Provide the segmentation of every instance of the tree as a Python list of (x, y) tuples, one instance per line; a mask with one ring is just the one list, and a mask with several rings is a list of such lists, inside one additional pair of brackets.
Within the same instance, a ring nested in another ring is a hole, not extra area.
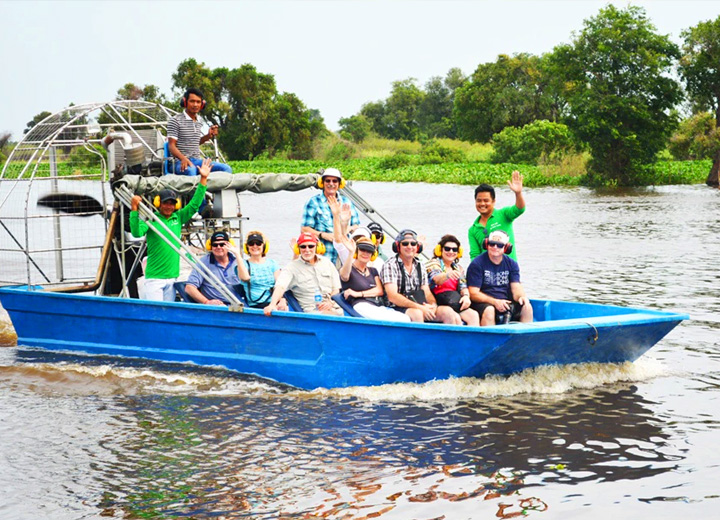
[(454, 138), (458, 135), (453, 113), (455, 90), (467, 80), (459, 68), (452, 68), (444, 79), (439, 76), (432, 77), (425, 85), (425, 95), (418, 112), (418, 120), (420, 128), (420, 133), (424, 136), (433, 138), (440, 137)]
[(140, 100), (168, 105), (169, 103), (165, 95), (160, 93), (159, 87), (151, 84), (140, 87), (132, 83), (126, 83), (122, 88), (118, 89), (116, 96), (116, 100)]
[(213, 70), (191, 58), (181, 63), (173, 77), (174, 87), (183, 93), (189, 87), (199, 88), (205, 97), (206, 105), (203, 115), (209, 121), (222, 127), (218, 139), (220, 146), (231, 160), (250, 159), (264, 153), (272, 155), (282, 152), (293, 158), (310, 158), (312, 149), (312, 141), (327, 130), (317, 110), (308, 110), (299, 98), (291, 93), (278, 93), (273, 75), (258, 72), (254, 66), (246, 64), (237, 69), (219, 68)]
[(405, 80), (393, 82), (391, 93), (385, 103), (384, 125), (387, 130), (387, 137), (394, 139), (416, 140), (419, 136), (420, 125), (418, 119), (419, 111), (425, 95), (421, 89), (417, 86), (415, 78), (409, 78)]
[(362, 114), (358, 114), (347, 118), (341, 118), (339, 121), (341, 137), (352, 141), (356, 143), (359, 143), (369, 136), (372, 130), (372, 126), (367, 117)]
[(669, 140), (668, 149), (676, 160), (683, 160), (713, 159), (720, 148), (720, 132), (716, 126), (715, 115), (708, 112), (700, 112), (681, 122), (677, 130)]
[[(686, 85), (688, 95), (698, 111), (711, 110), (714, 114), (716, 128), (720, 128), (720, 17), (712, 21), (703, 22), (681, 33), (684, 40), (679, 68)], [(706, 181), (708, 185), (719, 186), (720, 158), (720, 148), (713, 155), (713, 165)]]
[(557, 73), (561, 75), (570, 112), (567, 123), (580, 139), (588, 144), (592, 157), (589, 167), (592, 173), (621, 184), (632, 184), (643, 165), (654, 162), (658, 153), (665, 145), (676, 124), (675, 116), (670, 110), (681, 100), (681, 91), (676, 81), (669, 77), (674, 58), (678, 57), (678, 47), (666, 36), (656, 34), (643, 9), (635, 6), (620, 10), (610, 4), (596, 16), (585, 21), (584, 28), (571, 45), (562, 45), (555, 48), (552, 57)]
[(488, 142), (493, 135), (508, 126), (521, 127), (533, 121), (540, 119), (555, 121), (557, 117), (556, 101), (551, 92), (551, 83), (543, 73), (543, 58), (523, 53), (512, 56), (500, 55), (494, 63), (480, 64), (471, 77), (455, 94), (453, 114), (457, 125), (458, 136), (462, 139), (478, 142)]
[(23, 131), (23, 134), (26, 134), (39, 123), (46, 118), (53, 114), (48, 111), (42, 111), (34, 116), (32, 120), (26, 123), (26, 127)]

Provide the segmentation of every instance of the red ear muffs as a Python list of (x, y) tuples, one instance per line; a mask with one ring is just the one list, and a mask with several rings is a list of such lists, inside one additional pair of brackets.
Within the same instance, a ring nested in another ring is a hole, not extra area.
[[(392, 251), (395, 253), (399, 253), (400, 248), (400, 244), (403, 240), (405, 235), (410, 233), (405, 232), (401, 232), (392, 244)], [(417, 254), (421, 254), (423, 250), (423, 243), (418, 240), (416, 235), (413, 234), (416, 238), (413, 239), (417, 242)]]
[[(510, 254), (511, 253), (513, 249), (513, 245), (509, 242), (505, 245), (504, 250), (505, 255), (506, 254)], [(482, 248), (485, 250), (489, 249), (488, 248), (488, 238), (485, 238), (482, 243)]]
[[(187, 98), (184, 96), (183, 96), (180, 101), (180, 105), (182, 108), (186, 108), (187, 106)], [(206, 107), (206, 103), (205, 99), (202, 99), (201, 107), (200, 110), (202, 111)]]

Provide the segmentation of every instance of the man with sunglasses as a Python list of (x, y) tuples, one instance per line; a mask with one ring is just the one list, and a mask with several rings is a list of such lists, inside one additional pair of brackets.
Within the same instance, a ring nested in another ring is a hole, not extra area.
[(334, 232), (333, 227), (334, 217), (329, 201), (337, 202), (339, 206), (347, 204), (350, 208), (351, 214), (348, 231), (351, 231), (360, 224), (359, 214), (350, 200), (338, 193), (343, 181), (341, 172), (333, 167), (321, 171), (321, 184), (323, 192), (312, 197), (306, 204), (304, 208), (301, 226), (303, 232), (311, 233), (321, 240), (326, 250), (325, 257), (335, 265), (337, 261), (337, 253), (333, 243)]
[(325, 314), (339, 316), (344, 314), (342, 310), (330, 296), (340, 292), (341, 284), (339, 274), (333, 263), (317, 252), (318, 240), (314, 234), (307, 232), (302, 232), (295, 243), (300, 256), (282, 269), (276, 281), (270, 303), (264, 309), (265, 316), (271, 316), (273, 311), (278, 309), (278, 305), (286, 291), (290, 290), (298, 301), (304, 312)]
[(508, 235), (503, 231), (495, 231), (489, 234), (486, 244), (487, 248), (486, 252), (475, 258), (470, 264), (467, 271), (467, 281), (471, 302), (471, 308), (477, 311), (480, 316), (480, 326), (487, 326), (510, 321), (533, 322), (533, 313), (531, 305), (520, 282), (519, 264), (507, 254), (513, 248)]
[[(215, 231), (210, 238), (211, 252), (198, 260), (214, 274), (216, 278), (233, 291), (232, 286), (240, 283), (237, 273), (237, 258), (230, 250), (230, 237), (226, 231)], [(209, 305), (229, 305), (230, 303), (223, 294), (202, 276), (196, 266), (191, 273), (187, 281), (185, 288), (186, 293), (198, 303)]]
[(393, 249), (397, 254), (389, 258), (383, 265), (380, 276), (384, 286), (387, 299), (394, 309), (400, 312), (404, 312), (414, 322), (439, 322), (462, 325), (459, 316), (447, 306), (438, 307), (434, 296), (429, 288), (427, 273), (422, 263), (417, 257), (420, 251), (417, 234), (413, 230), (405, 229), (396, 237)]
[[(522, 192), (523, 182), (523, 176), (517, 171), (513, 171), (511, 179), (508, 183), (510, 188), (515, 194), (515, 204), (495, 210), (495, 191), (493, 187), (487, 184), (481, 184), (475, 190), (475, 205), (479, 215), (468, 230), (468, 237), (470, 248), (470, 259), (475, 258), (484, 252), (483, 244), (490, 233), (497, 230), (503, 231), (510, 237), (510, 242), (514, 243), (513, 221), (524, 213), (526, 205)], [(508, 256), (517, 261), (516, 252), (514, 249)]]

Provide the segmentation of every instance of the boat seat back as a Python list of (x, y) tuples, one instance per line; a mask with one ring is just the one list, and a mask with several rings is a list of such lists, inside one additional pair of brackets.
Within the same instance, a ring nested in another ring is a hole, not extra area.
[(289, 290), (285, 292), (284, 296), (287, 302), (290, 311), (299, 312), (303, 312), (302, 308), (299, 303), (297, 299), (292, 292)]
[(165, 141), (163, 148), (164, 154), (162, 171), (163, 175), (174, 174), (175, 164), (175, 157), (170, 154), (169, 147), (169, 142)]
[(185, 290), (186, 281), (181, 281), (179, 282), (175, 282), (173, 285), (176, 291), (179, 295), (181, 297), (181, 301), (189, 303), (198, 303), (193, 298), (189, 296)]
[(343, 310), (346, 316), (357, 317), (362, 317), (347, 301), (343, 296), (341, 292), (332, 296), (332, 298)]

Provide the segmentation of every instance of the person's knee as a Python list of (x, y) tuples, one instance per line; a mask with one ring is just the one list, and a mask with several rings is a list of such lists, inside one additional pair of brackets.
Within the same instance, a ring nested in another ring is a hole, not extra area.
[(422, 311), (418, 309), (407, 309), (405, 313), (406, 313), (412, 322), (424, 322), (424, 317)]
[(232, 173), (232, 168), (228, 165), (224, 163), (214, 162), (212, 164), (211, 171), (216, 172), (214, 171), (219, 171), (223, 172)]
[(487, 306), (483, 312), (481, 319), (481, 325), (495, 325), (495, 310), (493, 306)]

